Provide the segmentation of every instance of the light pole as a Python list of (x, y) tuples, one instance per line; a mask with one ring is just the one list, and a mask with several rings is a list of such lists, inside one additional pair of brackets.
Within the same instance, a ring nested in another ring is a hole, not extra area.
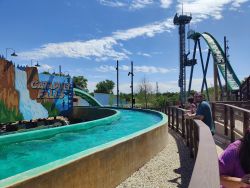
[(32, 66), (32, 60), (33, 60), (37, 61), (37, 64), (34, 66), (39, 67), (41, 66), (39, 64), (37, 59), (31, 59), (31, 68)]
[(134, 100), (133, 97), (133, 75), (134, 77), (133, 70), (133, 61), (131, 61), (131, 72), (128, 73), (128, 77), (131, 73), (131, 87), (130, 85), (131, 89), (132, 101), (132, 109), (133, 107)]
[(117, 73), (117, 106), (118, 108), (118, 104), (119, 90), (119, 86), (118, 77), (119, 73), (118, 75), (119, 71), (118, 73), (119, 70), (118, 65), (118, 59), (117, 62), (117, 69), (116, 67)]
[(6, 48), (6, 61), (7, 59), (7, 49), (13, 49), (14, 51), (14, 53), (11, 54), (11, 56), (15, 56), (16, 58), (17, 54), (16, 56), (15, 51), (13, 48)]

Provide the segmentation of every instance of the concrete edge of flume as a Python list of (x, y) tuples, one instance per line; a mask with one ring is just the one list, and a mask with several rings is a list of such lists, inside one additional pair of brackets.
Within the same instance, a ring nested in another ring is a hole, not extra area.
[[(145, 109), (135, 109), (123, 108), (119, 108), (109, 107), (113, 109), (118, 109), (131, 110), (144, 112), (154, 114), (160, 117), (161, 117), (161, 121), (158, 123), (142, 130), (126, 136), (107, 143), (89, 149), (75, 154), (56, 161), (54, 161), (45, 165), (32, 169), (16, 175), (7, 178), (2, 180), (0, 180), (0, 187), (4, 187), (12, 185), (33, 177), (37, 176), (43, 173), (46, 173), (46, 171), (50, 171), (55, 168), (65, 165), (78, 159), (87, 156), (105, 149), (112, 146), (133, 138), (146, 132), (154, 129), (166, 123), (167, 123), (167, 117), (164, 113), (156, 111)], [(65, 126), (65, 127), (77, 125), (82, 124), (92, 123), (98, 121), (104, 123), (103, 120), (107, 118), (102, 118), (104, 119), (100, 119), (89, 122)], [(117, 114), (113, 115), (114, 116), (116, 115), (120, 116), (117, 120), (121, 117), (121, 113), (117, 110)], [(15, 136), (13, 135), (6, 136), (2, 136), (6, 138), (6, 137)], [(63, 127), (59, 127), (57, 128), (53, 128), (56, 129), (65, 128)], [(39, 130), (40, 134), (44, 130)], [(105, 107), (97, 107), (100, 108), (107, 108)], [(2, 140), (0, 138), (0, 144)], [(26, 134), (24, 133), (19, 133), (22, 134)], [(29, 132), (27, 133), (31, 133), (33, 132)], [(37, 132), (39, 131), (34, 131)]]

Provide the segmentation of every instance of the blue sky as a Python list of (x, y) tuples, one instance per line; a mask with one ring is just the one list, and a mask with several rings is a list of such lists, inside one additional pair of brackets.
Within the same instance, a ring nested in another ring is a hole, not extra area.
[[(87, 0), (83, 1), (77, 0), (45, 0), (41, 1), (35, 0), (0, 0), (0, 17), (1, 21), (0, 38), (0, 54), (6, 55), (6, 48), (14, 48), (18, 57), (9, 56), (14, 50), (8, 49), (7, 59), (22, 65), (31, 65), (31, 59), (37, 59), (42, 66), (39, 71), (59, 72), (59, 64), (62, 68), (62, 72), (74, 76), (83, 76), (88, 79), (88, 89), (92, 92), (98, 82), (106, 79), (113, 80), (116, 84), (116, 61), (119, 60), (120, 73), (119, 84), (121, 92), (130, 93), (131, 78), (128, 74), (132, 60), (134, 64), (134, 84), (138, 83), (145, 75), (148, 81), (152, 83), (154, 91), (157, 81), (161, 92), (179, 92), (177, 82), (179, 75), (179, 44), (178, 27), (173, 25), (173, 19), (176, 12), (181, 12), (181, 3), (184, 7), (184, 12), (192, 12), (193, 18), (191, 22), (191, 29), (201, 33), (208, 32), (214, 36), (224, 49), (224, 35), (229, 41), (229, 61), (240, 80), (249, 75), (250, 29), (249, 23), (250, 11), (250, 0), (182, 0), (178, 1), (166, 0)], [(202, 70), (199, 57), (197, 54), (198, 63), (194, 69), (192, 89), (200, 90), (202, 79)], [(209, 65), (207, 77), (209, 86), (213, 85), (213, 69), (211, 60)], [(204, 60), (207, 56), (207, 46), (204, 40), (200, 41)], [(191, 68), (187, 68), (187, 79), (188, 81)], [(194, 47), (194, 42), (190, 41), (191, 51)], [(188, 44), (185, 49), (188, 50)], [(116, 94), (116, 87), (114, 93)]]

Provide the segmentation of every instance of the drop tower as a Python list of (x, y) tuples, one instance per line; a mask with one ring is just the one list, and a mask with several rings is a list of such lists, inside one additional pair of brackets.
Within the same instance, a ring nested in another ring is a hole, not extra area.
[(186, 101), (186, 71), (185, 67), (187, 63), (187, 56), (188, 56), (190, 52), (187, 54), (186, 55), (185, 46), (185, 25), (190, 23), (190, 22), (192, 18), (192, 14), (189, 12), (183, 12), (182, 10), (182, 13), (176, 13), (175, 18), (174, 16), (173, 22), (175, 25), (179, 25), (179, 45), (180, 43), (179, 50), (180, 69), (179, 76), (178, 85), (180, 88), (180, 97), (181, 101)]

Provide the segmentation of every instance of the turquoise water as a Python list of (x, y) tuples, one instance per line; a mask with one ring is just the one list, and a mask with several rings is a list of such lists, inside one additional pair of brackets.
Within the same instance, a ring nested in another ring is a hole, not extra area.
[(155, 115), (136, 111), (126, 110), (119, 110), (122, 115), (121, 119), (114, 123), (110, 125), (105, 125), (97, 127), (83, 131), (78, 132), (62, 133), (49, 138), (45, 138), (38, 140), (27, 141), (8, 145), (0, 147), (1, 154), (0, 152), (0, 180), (10, 177), (23, 172), (49, 163), (69, 156), (114, 140), (128, 135), (149, 127), (158, 123), (162, 120), (160, 117)]

